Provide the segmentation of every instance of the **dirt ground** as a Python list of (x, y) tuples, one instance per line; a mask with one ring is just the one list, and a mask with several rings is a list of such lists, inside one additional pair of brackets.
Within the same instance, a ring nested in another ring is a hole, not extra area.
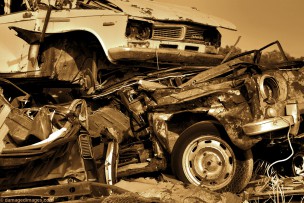
[[(131, 192), (130, 194), (124, 194), (116, 196), (113, 196), (105, 200), (104, 202), (165, 202), (171, 203), (175, 202), (188, 203), (192, 202), (221, 203), (239, 203), (243, 202), (241, 198), (234, 194), (230, 193), (222, 193), (222, 194), (208, 190), (208, 189), (191, 185), (186, 185), (179, 181), (167, 175), (162, 175), (163, 181), (158, 181), (154, 178), (140, 178), (125, 180), (120, 180), (116, 185), (116, 186)], [(145, 199), (139, 198), (144, 197)]]

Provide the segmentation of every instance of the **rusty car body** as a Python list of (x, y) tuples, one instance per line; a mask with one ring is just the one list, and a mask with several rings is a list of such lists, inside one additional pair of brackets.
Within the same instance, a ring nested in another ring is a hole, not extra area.
[(124, 190), (111, 186), (114, 180), (113, 161), (116, 162), (116, 157), (112, 156), (113, 152), (117, 147), (100, 135), (93, 138), (89, 132), (89, 122), (87, 105), (84, 99), (76, 99), (68, 103), (55, 105), (51, 104), (45, 105), (40, 105), (34, 104), (33, 98), (23, 90), (10, 82), (1, 78), (0, 113), (0, 153), (0, 169), (1, 173), (0, 182), (1, 182), (0, 193), (1, 201), (15, 201), (10, 198), (17, 198), (20, 200), (28, 199), (28, 201), (67, 202), (67, 201), (84, 199), (99, 202), (110, 194), (126, 192)]
[[(125, 68), (129, 65), (141, 67), (149, 67), (156, 69), (165, 64), (189, 64), (212, 65), (217, 64), (224, 58), (217, 53), (221, 43), (221, 35), (216, 28), (236, 29), (234, 25), (222, 19), (207, 15), (194, 8), (188, 8), (147, 0), (141, 1), (137, 0), (127, 1), (120, 0), (68, 1), (50, 1), (26, 0), (23, 4), (19, 1), (20, 7), (18, 12), (9, 11), (0, 17), (0, 27), (2, 34), (0, 45), (3, 54), (0, 56), (1, 72), (2, 77), (13, 78), (45, 78), (59, 80), (81, 85), (87, 89), (93, 89), (105, 80), (104, 74), (116, 67)], [(17, 36), (13, 35), (16, 30)]]
[[(276, 44), (281, 48), (279, 42), (274, 42), (258, 50), (249, 51), (225, 60), (219, 65), (211, 67), (199, 66), (183, 66), (156, 70), (135, 68), (130, 74), (120, 74), (125, 71), (121, 69), (111, 73), (116, 77), (115, 81), (109, 80), (97, 89), (95, 94), (86, 96), (81, 100), (74, 100), (73, 105), (51, 104), (41, 105), (43, 95), (39, 94), (35, 102), (30, 100), (30, 96), (19, 89), (24, 96), (18, 96), (6, 86), (2, 88), (6, 98), (16, 98), (8, 100), (0, 99), (12, 110), (1, 116), (2, 121), (9, 128), (1, 132), (1, 139), (6, 141), (0, 157), (2, 159), (0, 169), (5, 175), (1, 180), (10, 180), (11, 185), (4, 185), (2, 189), (14, 189), (29, 186), (35, 188), (40, 184), (55, 182), (60, 184), (57, 189), (68, 188), (70, 183), (77, 188), (81, 182), (88, 184), (84, 190), (100, 187), (97, 183), (113, 184), (119, 178), (141, 173), (153, 172), (171, 169), (179, 180), (218, 191), (240, 192), (250, 181), (254, 169), (253, 160), (263, 157), (277, 146), (280, 152), (286, 151), (290, 158), (289, 171), (294, 175), (301, 175), (303, 171), (303, 126), (302, 117), (304, 106), (303, 95), (304, 61), (288, 61), (283, 51), (284, 63), (271, 65), (267, 67), (260, 64), (261, 53), (265, 48)], [(77, 127), (73, 133), (69, 130), (65, 131), (56, 139), (51, 140), (52, 129), (47, 128), (52, 122), (58, 132), (65, 123)], [(25, 120), (30, 119), (30, 126), (36, 125), (24, 132)], [(55, 151), (58, 146), (75, 146), (74, 150), (68, 151), (66, 147)], [(248, 62), (240, 59), (253, 53), (252, 61)], [(42, 172), (46, 166), (50, 170), (47, 174)], [(13, 84), (2, 78), (2, 83)], [(37, 139), (40, 144), (32, 145)], [(46, 98), (47, 103), (55, 102)], [(44, 188), (51, 191), (53, 186)]]
[[(39, 91), (37, 85), (26, 86), (31, 90), (33, 101), (29, 102), (30, 94), (20, 97), (7, 87), (3, 88), (6, 96), (1, 98), (5, 114), (1, 119), (0, 138), (6, 142), (0, 143), (2, 164), (0, 169), (3, 173), (2, 182), (10, 181), (10, 185), (3, 185), (3, 190), (30, 186), (35, 188), (38, 184), (63, 183), (66, 190), (72, 183), (75, 190), (81, 182), (114, 184), (117, 178), (145, 172), (152, 172), (170, 169), (182, 181), (218, 191), (240, 192), (247, 184), (253, 172), (253, 154), (261, 156), (274, 145), (290, 154), (290, 171), (295, 175), (302, 175), (304, 166), (302, 113), (304, 108), (303, 93), (304, 61), (288, 61), (279, 43), (275, 42), (264, 47), (229, 58), (217, 55), (217, 50), (220, 45), (220, 34), (216, 28), (221, 27), (234, 30), (234, 26), (226, 21), (208, 17), (192, 8), (186, 9), (156, 5), (154, 1), (121, 0), (95, 1), (25, 1), (26, 10), (1, 16), (0, 27), (6, 39), (0, 41), (7, 54), (0, 57), (2, 77), (18, 80), (25, 84), (24, 78), (52, 79), (48, 85), (63, 86), (53, 80), (64, 81), (81, 86), (85, 91), (81, 96), (83, 100), (76, 98), (70, 107), (59, 105), (55, 96)], [(265, 67), (260, 62), (262, 52), (274, 43), (278, 45), (284, 60), (283, 64), (275, 64)], [(75, 130), (63, 130), (62, 122), (75, 126)], [(11, 43), (11, 30), (17, 31), (16, 43)], [(62, 133), (55, 140), (50, 138), (58, 131)], [(241, 58), (253, 55), (250, 62)], [(3, 83), (13, 85), (10, 81), (2, 79)], [(49, 173), (44, 173), (45, 167)]]
[[(231, 58), (214, 67), (178, 67), (156, 71), (146, 70), (141, 69), (131, 75), (123, 75), (119, 83), (104, 84), (99, 93), (89, 98), (103, 106), (98, 109), (99, 114), (95, 120), (96, 125), (108, 129), (119, 144), (119, 159), (117, 173), (118, 177), (144, 172), (158, 171), (169, 167), (180, 180), (197, 185), (202, 185), (213, 190), (239, 192), (247, 185), (253, 172), (253, 158), (265, 158), (265, 151), (275, 149), (268, 146), (276, 146), (280, 152), (285, 151), (289, 156), (290, 149), (294, 150), (293, 158), (290, 157), (289, 170), (289, 175), (299, 175), (299, 169), (304, 167), (296, 162), (303, 160), (302, 128), (303, 96), (302, 88), (304, 61), (288, 61), (279, 42), (276, 41), (258, 50), (253, 50)], [(263, 50), (277, 44), (281, 51), (285, 63), (266, 66), (259, 64)], [(253, 55), (250, 62), (241, 59), (249, 55)], [(271, 157), (279, 159), (280, 155)], [(104, 118), (99, 122), (97, 118)], [(255, 149), (259, 145), (257, 154)]]

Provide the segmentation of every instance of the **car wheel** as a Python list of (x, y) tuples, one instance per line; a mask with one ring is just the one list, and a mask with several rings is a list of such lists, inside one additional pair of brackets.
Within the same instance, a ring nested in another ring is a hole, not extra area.
[[(96, 63), (96, 56), (94, 56), (94, 49), (90, 47), (82, 41), (77, 40), (75, 36), (67, 38), (67, 36), (60, 38), (52, 38), (45, 42), (41, 49), (41, 54), (39, 62), (39, 65), (43, 74), (43, 77), (48, 77), (49, 79), (67, 82), (74, 85), (79, 85), (81, 93), (86, 95), (93, 93), (97, 84), (96, 75), (97, 70)], [(57, 85), (54, 81), (52, 84)]]
[(181, 134), (173, 148), (172, 157), (172, 169), (174, 173), (181, 181), (199, 186), (200, 185), (215, 191), (222, 191), (239, 192), (249, 183), (253, 169), (253, 162), (251, 150), (243, 151), (235, 147), (220, 137), (219, 131), (214, 123), (210, 122), (200, 122), (189, 127)]

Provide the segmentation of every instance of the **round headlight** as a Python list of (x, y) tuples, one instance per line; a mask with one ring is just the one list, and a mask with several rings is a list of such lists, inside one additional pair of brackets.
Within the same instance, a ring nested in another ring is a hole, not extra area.
[(260, 92), (263, 99), (267, 103), (272, 104), (276, 102), (279, 98), (280, 94), (280, 89), (277, 80), (273, 77), (266, 74), (261, 77), (259, 86), (260, 88)]

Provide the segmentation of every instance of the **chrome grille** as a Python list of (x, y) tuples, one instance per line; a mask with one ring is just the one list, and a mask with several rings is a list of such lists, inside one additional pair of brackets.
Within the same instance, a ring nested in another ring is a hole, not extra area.
[(203, 42), (204, 40), (204, 33), (205, 29), (197, 27), (187, 27), (185, 38), (185, 40), (198, 41), (199, 41)]
[(168, 27), (162, 26), (160, 27), (154, 27), (153, 32), (152, 39), (170, 40), (182, 40), (183, 38), (182, 33), (183, 35), (183, 27)]
[(205, 31), (207, 31), (207, 28), (205, 27), (194, 26), (180, 25), (173, 26), (167, 25), (162, 25), (160, 26), (158, 25), (153, 28), (152, 37), (152, 39), (159, 40), (165, 40), (190, 42), (196, 43), (203, 44), (209, 39), (205, 39), (206, 35)]

